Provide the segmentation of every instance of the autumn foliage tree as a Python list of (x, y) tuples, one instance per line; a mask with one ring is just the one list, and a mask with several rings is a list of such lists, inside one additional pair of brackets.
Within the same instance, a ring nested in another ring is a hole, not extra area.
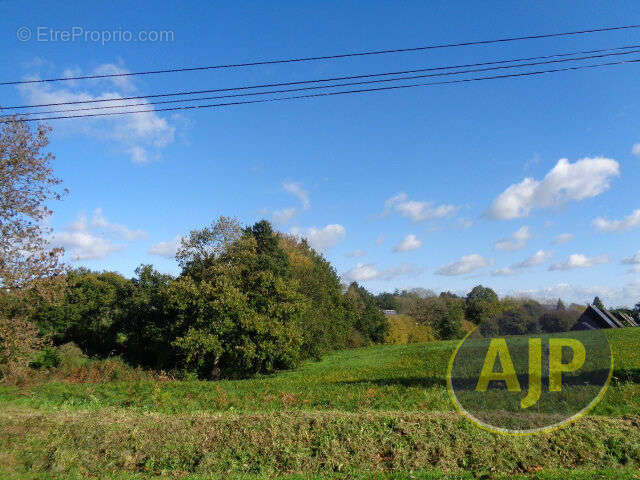
[(26, 296), (47, 296), (47, 290), (60, 288), (60, 283), (50, 280), (63, 270), (60, 261), (63, 249), (51, 247), (47, 239), (51, 230), (43, 225), (52, 212), (47, 205), (52, 200), (59, 200), (64, 192), (59, 189), (61, 181), (52, 174), (51, 163), (55, 157), (47, 151), (49, 129), (42, 125), (33, 126), (17, 117), (11, 117), (0, 123), (0, 288), (3, 297), (0, 301), (0, 374), (5, 375), (28, 366), (31, 356), (45, 344), (37, 327), (24, 318), (25, 310), (31, 303)]
[(48, 137), (50, 130), (44, 125), (33, 126), (14, 117), (11, 121), (0, 123), (0, 286), (6, 289), (16, 289), (23, 288), (33, 281), (61, 272), (60, 259), (63, 252), (62, 248), (53, 248), (46, 239), (51, 230), (43, 225), (52, 212), (47, 205), (52, 200), (59, 200), (64, 192), (59, 189), (61, 181), (52, 174), (51, 163), (54, 159), (53, 155), (45, 151), (49, 141)]

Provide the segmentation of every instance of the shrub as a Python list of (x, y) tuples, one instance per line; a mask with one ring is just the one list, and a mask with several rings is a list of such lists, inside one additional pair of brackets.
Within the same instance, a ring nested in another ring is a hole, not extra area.
[(361, 332), (354, 328), (352, 328), (349, 333), (348, 341), (347, 346), (351, 348), (357, 348), (366, 346), (370, 345), (369, 339), (364, 336)]
[(547, 333), (564, 332), (571, 330), (577, 321), (577, 317), (574, 312), (563, 310), (556, 310), (556, 311), (545, 313), (540, 317), (539, 322), (542, 330)]
[(410, 316), (401, 314), (397, 315), (388, 316), (389, 330), (385, 340), (385, 344), (404, 345), (414, 343), (422, 343), (435, 340), (435, 336), (433, 331), (429, 326), (419, 324)]
[(64, 368), (78, 368), (88, 363), (89, 359), (75, 343), (69, 342), (58, 347), (58, 356), (60, 360), (59, 365)]
[(0, 318), (0, 376), (5, 378), (12, 375), (19, 375), (30, 369), (29, 365), (33, 358), (37, 353), (48, 345), (48, 339), (41, 336), (37, 327), (31, 323), (21, 318)]
[(414, 303), (409, 313), (419, 324), (430, 327), (431, 329), (439, 339), (448, 339), (459, 338), (461, 335), (461, 323), (464, 318), (464, 311), (465, 303), (463, 299), (455, 298), (448, 296), (441, 297), (430, 297), (417, 299)]
[(50, 369), (58, 367), (60, 364), (60, 357), (59, 352), (57, 348), (52, 346), (48, 346), (36, 354), (34, 356), (29, 366), (34, 369)]
[(461, 323), (461, 329), (462, 333), (466, 334), (468, 333), (475, 328), (476, 328), (476, 325), (472, 322), (468, 320), (464, 319), (463, 319)]

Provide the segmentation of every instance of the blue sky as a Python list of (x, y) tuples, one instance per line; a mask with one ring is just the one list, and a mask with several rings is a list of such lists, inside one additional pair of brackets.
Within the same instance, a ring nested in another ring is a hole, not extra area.
[[(73, 263), (96, 269), (113, 269), (130, 276), (139, 263), (152, 263), (161, 271), (177, 273), (177, 265), (169, 258), (178, 237), (223, 215), (236, 216), (246, 224), (264, 217), (277, 222), (280, 230), (305, 236), (330, 259), (344, 279), (357, 279), (373, 291), (417, 287), (464, 292), (480, 282), (501, 292), (585, 302), (597, 294), (613, 305), (640, 302), (640, 145), (640, 88), (637, 63), (626, 65), (527, 78), (185, 112), (159, 112), (105, 119), (54, 121), (51, 149), (56, 155), (55, 170), (71, 193), (54, 208), (55, 241), (65, 246)], [(0, 1), (1, 81), (202, 65), (404, 47), (639, 23), (640, 4), (625, 2), (389, 2), (248, 2), (176, 4), (168, 2), (37, 3)], [(0, 86), (0, 105), (43, 103), (287, 81), (543, 55), (640, 43), (640, 29), (581, 36), (310, 63), (16, 87)], [(172, 40), (151, 42), (92, 41), (90, 36), (67, 42), (53, 36), (73, 31), (171, 31)], [(18, 29), (26, 26), (33, 36), (27, 42), (17, 39)]]

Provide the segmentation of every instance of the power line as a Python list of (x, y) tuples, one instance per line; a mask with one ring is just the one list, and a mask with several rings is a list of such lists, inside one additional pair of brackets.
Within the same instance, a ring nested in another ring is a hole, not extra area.
[(528, 72), (524, 72), (484, 77), (479, 77), (433, 82), (419, 83), (362, 89), (320, 93), (263, 99), (201, 105), (192, 105), (154, 109), (149, 109), (121, 112), (98, 113), (78, 115), (4, 120), (0, 120), (0, 123), (9, 123), (15, 121), (22, 121), (26, 122), (52, 120), (123, 115), (142, 113), (199, 109), (223, 107), (228, 106), (274, 102), (352, 94), (385, 91), (429, 86), (453, 84), (468, 83), (479, 81), (503, 79), (538, 75), (610, 66), (634, 63), (640, 62), (640, 58), (637, 59), (577, 66)]
[[(587, 50), (565, 53), (485, 62), (434, 67), (382, 73), (342, 76), (311, 80), (306, 80), (223, 88), (203, 90), (173, 92), (169, 93), (143, 95), (102, 99), (72, 101), (41, 104), (0, 107), (0, 110), (8, 110), (82, 104), (90, 104), (130, 100), (193, 95), (264, 88), (280, 87), (314, 83), (375, 77), (407, 74), (432, 71), (437, 71), (491, 65), (498, 65), (523, 61), (538, 60), (578, 55), (608, 52), (617, 52), (640, 47), (640, 43), (631, 45), (603, 49)], [(591, 57), (584, 57), (581, 59), (597, 58), (602, 55), (595, 55)], [(144, 104), (155, 104), (150, 101)]]
[(241, 63), (208, 66), (188, 67), (110, 74), (77, 76), (73, 77), (63, 77), (33, 80), (8, 81), (0, 82), (0, 86), (5, 85), (15, 85), (39, 83), (90, 79), (97, 79), (171, 73), (210, 70), (249, 67), (254, 66), (330, 60), (355, 57), (420, 51), (478, 45), (483, 45), (528, 40), (561, 37), (640, 28), (640, 24), (621, 26), (607, 27), (549, 34), (540, 34), (502, 38), (498, 39), (449, 43), (407, 48), (369, 51), (309, 57), (256, 61)]
[[(21, 113), (28, 115), (37, 115), (96, 110), (100, 110), (175, 103), (221, 99), (285, 93), (342, 87), (378, 83), (392, 82), (422, 78), (446, 76), (514, 68), (520, 68), (541, 65), (606, 57), (640, 53), (640, 50), (630, 50), (628, 51), (564, 59), (509, 65), (494, 67), (473, 69), (450, 72), (443, 72), (421, 75), (354, 82), (288, 89), (246, 93), (242, 93), (205, 97), (137, 103), (104, 106), (100, 106), (55, 110), (41, 111), (30, 113)], [(376, 74), (347, 77), (341, 78), (355, 78), (388, 75), (393, 73)], [(317, 82), (320, 80), (313, 80), (304, 82), (289, 82), (282, 85)], [(0, 115), (0, 118), (12, 116), (13, 115)], [(425, 69), (413, 70), (419, 72)]]

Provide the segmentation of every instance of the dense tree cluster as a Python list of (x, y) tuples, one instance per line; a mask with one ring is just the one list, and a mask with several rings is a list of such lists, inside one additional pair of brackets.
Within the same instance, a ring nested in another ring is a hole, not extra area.
[(73, 342), (89, 355), (100, 357), (120, 355), (130, 363), (156, 369), (193, 372), (202, 378), (234, 378), (295, 367), (303, 359), (318, 358), (325, 351), (384, 342), (389, 323), (378, 307), (374, 296), (356, 283), (343, 287), (337, 274), (328, 261), (309, 246), (305, 240), (275, 232), (266, 220), (244, 229), (235, 219), (222, 217), (209, 227), (193, 231), (183, 242), (177, 256), (183, 272), (176, 278), (156, 271), (149, 265), (140, 266), (132, 280), (113, 272), (93, 272), (86, 269), (75, 269), (60, 277), (64, 284), (61, 295), (52, 299), (41, 296), (37, 290), (18, 296), (5, 292), (0, 303), (5, 318), (26, 318), (57, 345)]
[(437, 295), (432, 291), (421, 289), (380, 293), (376, 298), (379, 307), (385, 309), (393, 309), (400, 313), (409, 315), (421, 325), (428, 326), (439, 339), (459, 338), (463, 332), (478, 325), (482, 334), (486, 336), (501, 334), (506, 335), (518, 335), (530, 333), (567, 331), (573, 327), (585, 307), (573, 304), (567, 308), (560, 299), (555, 305), (547, 305), (531, 299), (509, 297), (502, 299), (491, 289), (478, 284), (464, 298), (449, 291)]

